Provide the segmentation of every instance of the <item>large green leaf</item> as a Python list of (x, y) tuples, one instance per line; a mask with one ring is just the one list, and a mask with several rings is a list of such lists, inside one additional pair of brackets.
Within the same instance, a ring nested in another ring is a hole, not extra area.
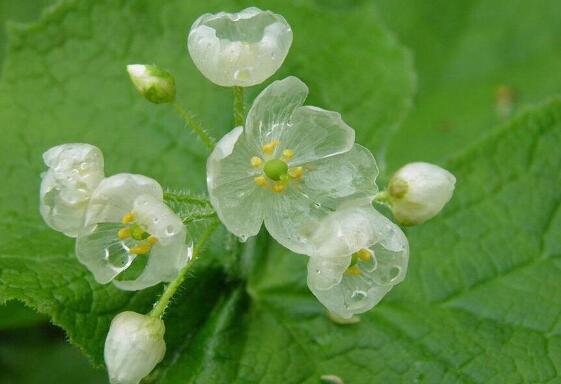
[(561, 2), (554, 0), (496, 0), (492, 1), (460, 0), (453, 1), (443, 0), (422, 1), (410, 0), (377, 0), (381, 14), (403, 43), (410, 47), (414, 53), (419, 89), (414, 108), (391, 143), (388, 153), (389, 161), (393, 168), (412, 160), (441, 161), (477, 140), (508, 115), (508, 108), (497, 109), (499, 103), (511, 104), (513, 114), (552, 95), (559, 95), (561, 88), (561, 50), (557, 49), (561, 44)]
[[(176, 74), (180, 99), (192, 108), (215, 136), (224, 135), (232, 126), (232, 99), (230, 90), (211, 85), (195, 69), (186, 53), (185, 37), (188, 26), (202, 13), (227, 8), (232, 11), (251, 4), (247, 1), (213, 1), (199, 2), (169, 1), (164, 4), (147, 0), (125, 1), (74, 1), (68, 0), (51, 9), (36, 23), (11, 29), (9, 55), (5, 62), (0, 88), (0, 154), (2, 186), (0, 190), (0, 230), (2, 241), (0, 256), (0, 302), (16, 298), (52, 317), (53, 322), (66, 330), (71, 341), (80, 346), (95, 363), (101, 364), (103, 343), (111, 318), (120, 311), (128, 309), (146, 313), (162, 287), (132, 294), (96, 284), (88, 271), (77, 262), (73, 253), (73, 241), (47, 228), (38, 215), (38, 191), (42, 152), (51, 146), (65, 142), (88, 142), (99, 146), (105, 154), (107, 173), (135, 172), (154, 177), (169, 187), (204, 192), (205, 149), (167, 106), (154, 106), (142, 99), (130, 85), (125, 69), (127, 63), (155, 62)], [(295, 30), (295, 41), (286, 63), (277, 77), (293, 74), (303, 78), (311, 87), (309, 103), (341, 112), (365, 144), (379, 152), (409, 106), (413, 87), (412, 69), (408, 54), (383, 27), (370, 4), (352, 4), (333, 10), (312, 1), (287, 2), (279, 0), (256, 3), (283, 14)], [(208, 359), (214, 360), (215, 349), (206, 347), (222, 343), (213, 336), (217, 329), (228, 324), (230, 314), (240, 325), (255, 332), (277, 318), (254, 313), (255, 302), (250, 299), (238, 269), (230, 269), (235, 248), (220, 245), (225, 235), (221, 230), (203, 258), (194, 265), (181, 297), (177, 298), (166, 319), (168, 354), (157, 376), (175, 375), (165, 367), (202, 368)], [(295, 364), (301, 368), (289, 374), (296, 378), (307, 372), (307, 361), (300, 358)], [(205, 375), (221, 375), (224, 380), (234, 377), (232, 367)], [(253, 250), (245, 249), (246, 256), (261, 255), (267, 241)], [(274, 376), (274, 368), (260, 368), (257, 374)], [(286, 343), (285, 332), (273, 329), (279, 342)], [(187, 356), (182, 351), (202, 345), (200, 352)], [(245, 349), (242, 337), (235, 342), (240, 353)], [(248, 381), (252, 374), (240, 372), (240, 381)], [(283, 361), (274, 364), (284, 371)], [(254, 364), (240, 360), (239, 365)], [(267, 343), (275, 343), (274, 334)]]

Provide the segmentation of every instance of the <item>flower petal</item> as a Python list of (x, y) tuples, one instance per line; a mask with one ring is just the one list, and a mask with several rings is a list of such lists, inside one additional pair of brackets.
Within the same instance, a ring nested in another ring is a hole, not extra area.
[(292, 30), (286, 21), (281, 15), (251, 7), (236, 13), (229, 13), (205, 14), (198, 18), (191, 28), (188, 38), (188, 50), (197, 68), (211, 81), (222, 86), (241, 86), (246, 87), (258, 84), (266, 80), (280, 67), (288, 52), (292, 42)]
[(262, 146), (274, 140), (280, 139), (284, 131), (291, 128), (289, 125), (289, 120), (294, 112), (298, 107), (302, 106), (308, 94), (308, 87), (300, 80), (293, 75), (282, 80), (278, 80), (273, 82), (258, 95), (248, 113), (246, 121), (245, 134), (250, 142), (254, 145), (256, 150), (260, 150)]
[(104, 176), (104, 168), (103, 155), (97, 147), (87, 144), (64, 144), (49, 149), (43, 156), (44, 162), (50, 169), (42, 175), (40, 194), (40, 213), (47, 224), (52, 228), (70, 237), (76, 237), (83, 226), (85, 212), (92, 192), (102, 180)]
[(207, 162), (207, 183), (210, 200), (219, 217), (228, 230), (243, 240), (258, 233), (263, 221), (263, 207), (265, 194), (269, 192), (255, 184), (254, 178), (258, 173), (251, 165), (250, 160), (255, 154), (244, 135), (242, 135), (243, 127), (237, 127), (221, 139), (215, 147)]
[(124, 290), (141, 290), (159, 283), (172, 281), (192, 257), (192, 248), (193, 242), (180, 218), (160, 200), (148, 195), (142, 195), (135, 200), (133, 210), (137, 223), (149, 233), (157, 238), (157, 242), (151, 249), (146, 267), (140, 275), (133, 280), (114, 280), (113, 283), (118, 287)]
[(141, 175), (122, 173), (107, 178), (102, 181), (91, 196), (90, 202), (86, 213), (85, 226), (91, 226), (100, 223), (118, 223), (124, 215), (132, 210), (135, 199), (139, 196), (146, 194), (150, 195), (160, 200), (163, 200), (163, 190), (157, 181), (148, 177)]
[[(322, 233), (314, 237), (315, 241), (324, 241), (316, 249), (327, 250), (332, 246), (343, 243), (339, 250), (347, 248), (353, 252), (334, 255), (331, 251), (319, 252), (308, 261), (308, 286), (321, 303), (338, 316), (345, 318), (349, 318), (358, 313), (366, 312), (376, 305), (392, 287), (402, 281), (406, 275), (409, 252), (408, 242), (400, 228), (370, 206), (349, 207), (328, 217), (316, 230)], [(361, 272), (356, 274), (346, 272), (351, 262), (352, 254), (361, 249), (368, 249), (372, 256), (370, 261), (360, 261), (355, 265)], [(369, 221), (365, 228), (365, 221)]]
[(304, 106), (296, 109), (293, 114), (290, 120), (290, 129), (285, 129), (280, 139), (281, 143), (287, 148), (292, 149), (295, 155), (291, 160), (290, 165), (300, 165), (308, 162), (343, 153), (350, 150), (353, 146), (355, 138), (355, 131), (343, 121), (341, 116), (338, 112), (329, 111), (313, 106)]

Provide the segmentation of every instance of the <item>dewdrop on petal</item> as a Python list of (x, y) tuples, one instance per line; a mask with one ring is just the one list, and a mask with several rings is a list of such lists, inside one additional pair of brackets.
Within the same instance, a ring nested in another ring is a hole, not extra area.
[(111, 384), (137, 384), (154, 369), (157, 364), (163, 359), (167, 347), (164, 340), (165, 326), (161, 319), (129, 311), (119, 313), (112, 321), (105, 343), (104, 358), (108, 371)]
[(42, 176), (40, 191), (40, 213), (47, 224), (52, 228), (70, 237), (76, 237), (83, 226), (85, 214), (91, 194), (104, 177), (104, 161), (102, 152), (95, 146), (87, 144), (72, 143), (59, 145), (50, 149), (43, 154), (44, 163), (50, 168)]
[(133, 65), (128, 65), (127, 70), (133, 84), (140, 94), (149, 101), (156, 104), (167, 103), (172, 103), (175, 99), (176, 93), (175, 80), (172, 74), (166, 71), (164, 71), (154, 65), (149, 65), (135, 64)]
[(250, 7), (237, 13), (230, 13), (204, 14), (195, 21), (188, 35), (188, 47), (189, 53), (194, 63), (204, 76), (214, 83), (225, 87), (236, 86), (247, 87), (261, 83), (274, 74), (282, 64), (292, 43), (293, 34), (290, 26), (282, 16), (269, 11), (264, 11), (254, 7)]
[(400, 224), (407, 225), (414, 225), (422, 223), (433, 217), (441, 211), (444, 206), (452, 197), (455, 186), (456, 178), (448, 171), (442, 168), (432, 164), (421, 162), (414, 162), (406, 165), (397, 171), (392, 177), (389, 183), (387, 191), (387, 198), (395, 218)]

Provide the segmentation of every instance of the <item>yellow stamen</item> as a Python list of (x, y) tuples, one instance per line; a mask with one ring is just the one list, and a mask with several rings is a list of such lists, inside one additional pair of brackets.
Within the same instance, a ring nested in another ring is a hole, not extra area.
[(133, 212), (129, 212), (123, 216), (121, 220), (123, 224), (128, 224), (134, 221), (134, 214)]
[(362, 273), (360, 269), (357, 265), (354, 265), (350, 267), (345, 271), (349, 274), (355, 276), (359, 275)]
[(151, 245), (153, 245), (157, 243), (158, 241), (158, 239), (154, 236), (150, 236), (147, 238), (147, 242)]
[(279, 192), (283, 192), (286, 188), (286, 184), (281, 182), (279, 183), (275, 183), (273, 186), (273, 191), (279, 193)]
[(263, 161), (262, 160), (262, 159), (256, 156), (255, 156), (251, 158), (250, 162), (252, 166), (252, 167), (256, 168), (261, 166)]
[(263, 145), (262, 149), (264, 153), (269, 155), (273, 153), (274, 149), (280, 144), (280, 141), (275, 139), (276, 140), (274, 140), (267, 144)]
[(254, 181), (258, 186), (265, 187), (268, 185), (266, 178), (263, 176), (258, 176), (254, 178)]
[(284, 149), (282, 153), (282, 158), (286, 160), (287, 160), (291, 159), (294, 155), (294, 151), (293, 151), (290, 149)]
[(124, 240), (130, 237), (131, 235), (131, 231), (129, 227), (125, 227), (118, 230), (118, 236), (120, 240)]
[(364, 248), (355, 253), (361, 261), (367, 262), (371, 260), (372, 256), (371, 252), (368, 250)]
[(144, 254), (149, 253), (151, 249), (151, 245), (148, 243), (144, 243), (142, 244), (141, 244), (131, 247), (129, 251), (133, 254), (140, 255)]
[(289, 172), (288, 171), (290, 177), (294, 179), (298, 179), (298, 178), (302, 177), (302, 176), (304, 172), (303, 167), (297, 167), (290, 169)]

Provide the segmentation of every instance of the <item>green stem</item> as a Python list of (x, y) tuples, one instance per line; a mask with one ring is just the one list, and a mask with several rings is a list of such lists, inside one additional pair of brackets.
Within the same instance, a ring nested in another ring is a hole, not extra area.
[(374, 202), (381, 204), (389, 204), (389, 195), (387, 191), (385, 190), (378, 192), (374, 197)]
[(167, 285), (162, 295), (155, 304), (149, 315), (149, 316), (157, 318), (162, 318), (169, 303), (172, 298), (185, 279), (187, 273), (200, 254), (206, 243), (208, 241), (212, 234), (219, 225), (219, 221), (214, 221), (204, 232), (199, 239), (193, 250), (193, 256), (186, 266), (181, 270), (176, 278), (171, 283)]
[(173, 106), (182, 117), (187, 125), (193, 129), (198, 135), (206, 146), (210, 150), (214, 149), (215, 141), (204, 129), (196, 120), (191, 112), (182, 107), (177, 101), (173, 101)]
[(193, 214), (184, 218), (182, 218), (182, 223), (187, 224), (197, 220), (208, 219), (216, 217), (216, 212), (213, 211), (213, 212), (197, 214)]
[(202, 198), (182, 193), (166, 192), (164, 194), (164, 199), (170, 201), (191, 203), (199, 205), (205, 205), (209, 206), (211, 205), (209, 200)]
[(236, 127), (244, 125), (245, 116), (244, 107), (244, 91), (243, 87), (235, 86), (233, 87), (234, 101), (234, 126)]

